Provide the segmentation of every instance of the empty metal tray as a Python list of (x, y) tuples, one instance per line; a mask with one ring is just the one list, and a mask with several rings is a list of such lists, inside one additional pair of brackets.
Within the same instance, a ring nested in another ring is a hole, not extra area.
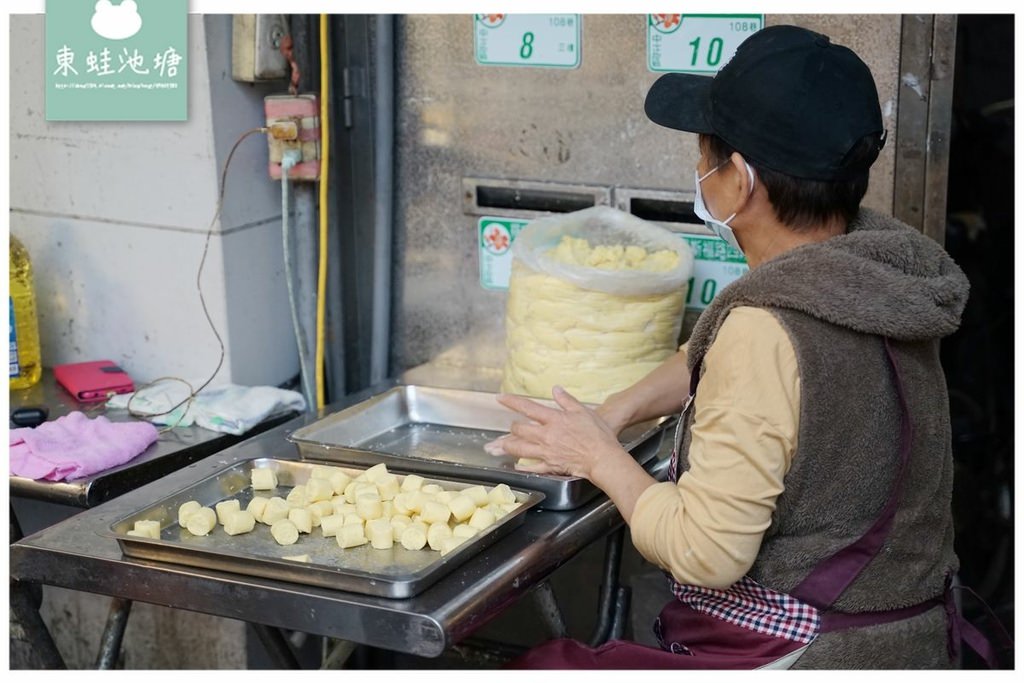
[[(574, 509), (596, 496), (600, 491), (586, 479), (521, 472), (514, 468), (515, 458), (491, 456), (483, 450), (483, 445), (509, 431), (512, 422), (522, 418), (497, 402), (497, 394), (409, 385), (397, 387), (296, 430), (287, 438), (297, 444), (303, 459), (352, 463), (370, 466), (382, 461), (393, 467), (443, 476), (507, 484), (514, 488), (541, 491), (545, 496), (542, 508), (554, 510)], [(642, 465), (654, 457), (660, 448), (666, 423), (660, 420), (637, 425), (623, 432), (620, 439), (625, 449)], [(547, 405), (555, 405), (549, 401), (538, 401)]]
[[(445, 556), (429, 549), (409, 551), (399, 545), (387, 550), (377, 550), (368, 545), (342, 550), (334, 537), (324, 538), (318, 529), (309, 534), (301, 534), (295, 545), (281, 546), (272, 538), (269, 527), (258, 523), (252, 532), (229, 537), (219, 524), (208, 536), (195, 536), (179, 526), (176, 514), (181, 503), (194, 500), (209, 508), (227, 499), (238, 499), (244, 510), (252, 498), (251, 472), (254, 467), (268, 467), (277, 471), (278, 485), (276, 490), (259, 494), (285, 497), (292, 486), (308, 482), (314, 463), (271, 459), (256, 459), (233, 464), (188, 488), (170, 495), (114, 523), (110, 528), (126, 556), (225, 571), (391, 598), (404, 598), (416, 595), (474, 555), (521, 524), (524, 513), (543, 499), (543, 494), (513, 490), (519, 507)], [(161, 528), (160, 540), (126, 535), (139, 520), (158, 520)], [(428, 479), (426, 483), (441, 484), (446, 490), (460, 490), (482, 482)], [(282, 559), (283, 556), (310, 554), (309, 563)], [(354, 478), (364, 469), (338, 467)]]

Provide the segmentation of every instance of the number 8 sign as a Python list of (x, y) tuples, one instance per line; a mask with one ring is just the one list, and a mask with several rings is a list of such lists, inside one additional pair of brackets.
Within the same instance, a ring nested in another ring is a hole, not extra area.
[(764, 15), (752, 14), (734, 15), (650, 14), (647, 21), (648, 69), (655, 72), (673, 72), (703, 74), (715, 74), (732, 56), (741, 42), (764, 26)]
[(480, 66), (516, 66), (554, 68), (577, 68), (580, 64), (581, 38), (581, 16), (576, 14), (476, 14), (473, 21), (475, 60)]

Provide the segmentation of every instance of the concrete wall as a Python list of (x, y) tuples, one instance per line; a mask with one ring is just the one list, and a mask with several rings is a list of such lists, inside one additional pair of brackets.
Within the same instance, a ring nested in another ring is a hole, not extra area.
[[(647, 69), (644, 15), (584, 15), (580, 68), (571, 70), (487, 67), (475, 63), (471, 22), (466, 15), (404, 15), (399, 21), (396, 163), (395, 260), (392, 367), (399, 372), (428, 361), (500, 375), (504, 362), (504, 326), (505, 292), (483, 289), (478, 275), (478, 217), (463, 211), (462, 177), (542, 181), (649, 190), (693, 191), (693, 169), (698, 159), (697, 138), (651, 124), (642, 110), (646, 92), (659, 75)], [(873, 168), (864, 206), (892, 213), (901, 27), (901, 15), (766, 15), (766, 25), (795, 24), (822, 32), (861, 55), (874, 74), (889, 141)], [(697, 318), (688, 314), (686, 330)]]
[[(110, 358), (140, 382), (167, 375), (203, 380), (216, 368), (220, 350), (203, 312), (195, 282), (208, 228), (215, 210), (221, 166), (238, 134), (262, 124), (262, 98), (276, 88), (236, 83), (230, 77), (230, 15), (190, 16), (189, 116), (187, 122), (49, 122), (45, 121), (43, 61), (44, 15), (13, 15), (10, 22), (11, 146), (10, 227), (30, 251), (35, 271), (44, 365)], [(209, 312), (226, 345), (225, 365), (217, 379), (248, 385), (279, 384), (299, 372), (288, 307), (281, 242), (280, 187), (266, 175), (267, 150), (263, 135), (254, 135), (241, 144), (228, 174), (225, 206), (211, 238), (203, 276), (203, 288)]]

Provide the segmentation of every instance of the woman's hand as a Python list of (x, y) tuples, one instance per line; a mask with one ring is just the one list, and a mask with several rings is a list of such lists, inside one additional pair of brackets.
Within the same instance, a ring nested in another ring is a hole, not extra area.
[(547, 407), (521, 396), (504, 395), (497, 397), (501, 404), (528, 418), (530, 422), (517, 422), (512, 425), (510, 434), (487, 444), (484, 448), (493, 455), (506, 455), (540, 461), (535, 464), (517, 464), (517, 469), (544, 474), (560, 474), (592, 479), (595, 466), (603, 458), (630, 457), (622, 448), (615, 433), (596, 411), (586, 407), (560, 387), (554, 387), (552, 395), (559, 408)]

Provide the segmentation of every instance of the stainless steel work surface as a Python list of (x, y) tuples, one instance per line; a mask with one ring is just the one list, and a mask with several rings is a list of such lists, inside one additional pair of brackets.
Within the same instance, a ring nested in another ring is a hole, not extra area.
[[(541, 506), (552, 510), (573, 509), (596, 496), (600, 491), (585, 479), (523, 472), (515, 469), (515, 458), (492, 456), (483, 450), (484, 444), (506, 433), (519, 416), (498, 403), (494, 393), (411, 385), (397, 387), (296, 430), (289, 438), (298, 444), (302, 456), (315, 459), (372, 465), (383, 461), (389, 465), (442, 476), (506, 483), (511, 487), (541, 491), (546, 497)], [(642, 465), (655, 456), (664, 433), (663, 425), (652, 421), (626, 430), (620, 438), (624, 446)], [(551, 401), (537, 401), (552, 406)]]
[[(137, 558), (188, 565), (392, 598), (415, 595), (522, 523), (524, 513), (543, 499), (543, 495), (535, 492), (512, 491), (519, 506), (503, 516), (444, 556), (429, 547), (411, 551), (398, 544), (386, 549), (376, 549), (367, 544), (342, 550), (335, 537), (325, 537), (319, 528), (300, 535), (296, 543), (284, 546), (275, 541), (267, 525), (259, 524), (250, 532), (229, 536), (218, 523), (208, 535), (196, 536), (178, 524), (178, 509), (185, 502), (194, 501), (211, 508), (223, 501), (238, 500), (244, 510), (255, 494), (250, 484), (253, 468), (274, 470), (278, 484), (274, 490), (257, 492), (283, 497), (295, 486), (306, 484), (315, 465), (311, 463), (261, 458), (233, 463), (189, 487), (166, 495), (159, 500), (116, 521), (110, 527), (126, 555)], [(135, 523), (143, 519), (160, 523), (160, 539), (127, 535)], [(450, 491), (462, 490), (479, 483), (425, 479), (425, 485), (436, 484)], [(347, 467), (337, 467), (353, 480), (366, 470)], [(284, 559), (298, 555), (309, 555), (309, 562)], [(395, 472), (401, 483), (406, 475)]]
[[(573, 511), (528, 511), (521, 526), (413, 598), (392, 599), (233, 573), (124, 557), (116, 540), (106, 535), (111, 524), (157, 500), (163, 491), (186, 489), (232, 463), (259, 458), (298, 459), (295, 447), (285, 442), (286, 434), (316, 419), (308, 415), (235, 446), (70, 519), (43, 530), (10, 546), (11, 578), (54, 585), (334, 637), (406, 653), (435, 657), (486, 623), (587, 546), (623, 524), (619, 513), (604, 496)], [(668, 464), (664, 446), (653, 468), (660, 474)]]

